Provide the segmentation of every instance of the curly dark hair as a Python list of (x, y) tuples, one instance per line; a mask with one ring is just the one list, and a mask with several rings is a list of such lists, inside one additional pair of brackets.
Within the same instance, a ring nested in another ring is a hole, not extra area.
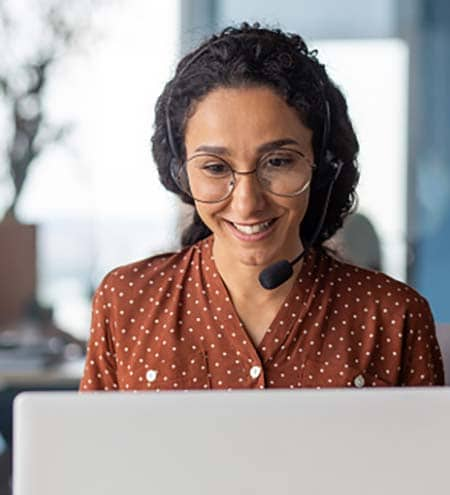
[[(355, 190), (359, 176), (356, 158), (359, 148), (358, 142), (348, 115), (347, 106), (344, 96), (328, 76), (324, 67), (317, 59), (317, 52), (308, 50), (306, 42), (298, 35), (245, 23), (237, 27), (228, 27), (218, 34), (211, 37), (179, 62), (175, 75), (166, 85), (156, 104), (155, 113), (155, 127), (152, 139), (152, 153), (158, 168), (160, 179), (165, 188), (175, 193), (186, 203), (194, 204), (194, 200), (178, 187), (171, 174), (171, 163), (174, 159), (181, 164), (186, 158), (184, 139), (186, 123), (198, 102), (214, 89), (259, 86), (270, 87), (296, 110), (303, 124), (313, 131), (313, 151), (317, 167), (313, 174), (309, 204), (300, 228), (300, 235), (305, 245), (319, 247), (341, 227), (344, 219), (354, 208), (356, 201)], [(188, 246), (208, 236), (211, 232), (195, 210), (191, 224), (182, 233), (182, 246)], [(341, 172), (334, 185), (323, 225), (317, 236), (313, 239), (326, 201), (327, 185), (335, 174), (335, 163), (342, 163)], [(324, 133), (324, 129), (327, 125), (326, 109), (329, 105), (329, 131)], [(169, 131), (166, 119), (170, 121)]]

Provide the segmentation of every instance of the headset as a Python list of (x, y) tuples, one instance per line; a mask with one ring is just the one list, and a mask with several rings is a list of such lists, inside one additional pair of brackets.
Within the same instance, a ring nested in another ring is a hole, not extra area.
[[(319, 183), (318, 188), (327, 188), (323, 209), (317, 226), (310, 240), (306, 243), (301, 253), (291, 261), (285, 259), (274, 263), (265, 268), (259, 275), (259, 281), (262, 287), (268, 290), (277, 288), (289, 279), (293, 274), (293, 266), (303, 258), (316, 241), (322, 229), (327, 213), (332, 192), (343, 166), (343, 161), (335, 160), (332, 154), (327, 148), (330, 133), (331, 121), (330, 105), (325, 93), (325, 85), (315, 68), (311, 68), (320, 87), (320, 91), (324, 112), (323, 126), (319, 158), (317, 169), (320, 173), (325, 172), (327, 176), (329, 168), (331, 173), (323, 185)], [(177, 150), (171, 124), (170, 112), (175, 82), (205, 53), (215, 44), (222, 42), (224, 38), (218, 38), (208, 45), (198, 50), (179, 72), (175, 75), (175, 79), (169, 91), (165, 107), (165, 120), (168, 143), (172, 157), (170, 161), (170, 172), (175, 183), (179, 186), (178, 169), (181, 165), (181, 159)], [(228, 34), (228, 36), (245, 36), (249, 33)]]

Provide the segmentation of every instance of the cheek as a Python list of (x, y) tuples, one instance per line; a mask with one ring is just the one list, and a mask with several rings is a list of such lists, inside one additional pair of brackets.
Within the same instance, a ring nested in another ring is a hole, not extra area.
[(295, 200), (295, 202), (290, 204), (289, 209), (291, 213), (291, 217), (295, 219), (299, 224), (303, 220), (309, 203), (309, 194), (305, 194)]
[(212, 230), (211, 227), (213, 222), (213, 218), (215, 214), (221, 208), (218, 208), (217, 204), (210, 204), (195, 202), (195, 207), (198, 214), (204, 223)]

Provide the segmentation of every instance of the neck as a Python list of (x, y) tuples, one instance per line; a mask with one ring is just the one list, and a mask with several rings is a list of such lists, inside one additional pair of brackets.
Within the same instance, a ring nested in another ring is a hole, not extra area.
[(243, 263), (238, 260), (232, 259), (213, 244), (212, 249), (216, 266), (219, 273), (233, 300), (241, 300), (246, 299), (252, 301), (271, 301), (285, 298), (290, 291), (299, 272), (303, 263), (303, 259), (293, 267), (294, 273), (287, 281), (275, 289), (271, 290), (264, 289), (259, 282), (259, 274), (268, 266), (252, 265), (248, 265)]

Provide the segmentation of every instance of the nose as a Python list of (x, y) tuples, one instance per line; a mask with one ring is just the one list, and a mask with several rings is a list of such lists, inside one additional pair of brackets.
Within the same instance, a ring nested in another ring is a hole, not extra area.
[(239, 216), (239, 218), (244, 219), (250, 218), (264, 209), (266, 205), (266, 197), (255, 173), (248, 173), (244, 174), (235, 174), (236, 182), (231, 199), (231, 205), (233, 209)]

